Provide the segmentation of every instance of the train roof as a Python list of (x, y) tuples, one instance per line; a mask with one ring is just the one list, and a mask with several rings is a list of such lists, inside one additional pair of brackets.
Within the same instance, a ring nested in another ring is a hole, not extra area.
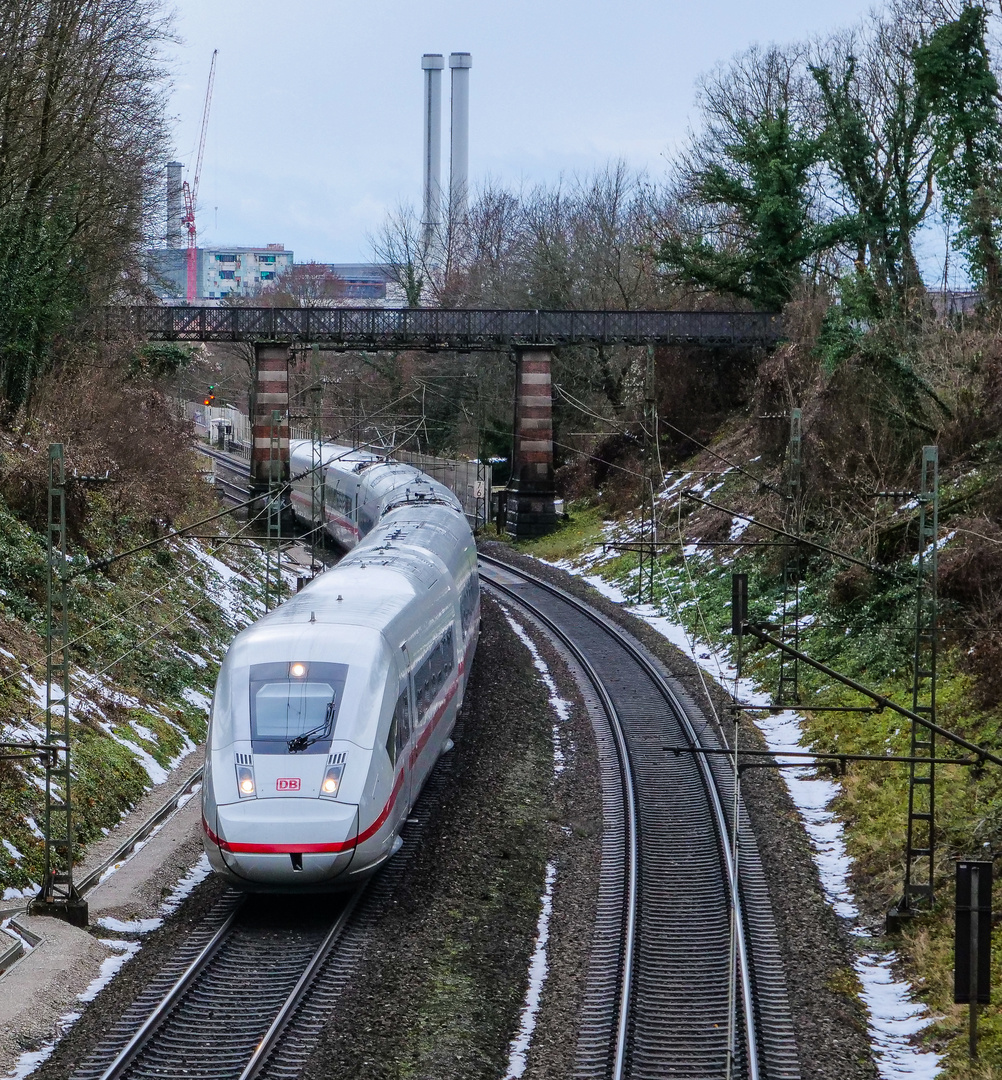
[(316, 621), (322, 623), (334, 623), (381, 628), (394, 620), (423, 589), (402, 567), (387, 566), (384, 560), (357, 561), (354, 565), (333, 568), (320, 575), (299, 592), (266, 617), (267, 621), (280, 622)]
[[(345, 467), (351, 468), (363, 463), (380, 460), (370, 453), (344, 445), (322, 442), (319, 446), (319, 456), (322, 463), (328, 465), (341, 461)], [(290, 460), (293, 467), (293, 472), (311, 467), (314, 461), (314, 442), (306, 439), (290, 439)]]

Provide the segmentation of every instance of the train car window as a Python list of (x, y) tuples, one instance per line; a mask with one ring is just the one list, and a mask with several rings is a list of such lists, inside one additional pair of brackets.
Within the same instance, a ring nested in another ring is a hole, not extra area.
[(467, 581), (462, 591), (460, 605), (462, 631), (465, 639), (471, 629), (479, 595), (479, 582), (478, 575), (474, 572)]
[(392, 717), (385, 745), (391, 764), (395, 766), (398, 752), (398, 738), (397, 734), (398, 726), (398, 719), (396, 710)]
[(332, 509), (341, 516), (349, 520), (352, 515), (352, 498), (340, 490), (335, 489), (332, 494), (329, 503)]
[(281, 663), (250, 665), (250, 709), (252, 752), (267, 754), (306, 753), (327, 753), (334, 733), (348, 670), (347, 665), (326, 663)]
[(434, 650), (420, 666), (415, 674), (415, 689), (418, 717), (422, 718), (434, 699), (436, 690), (433, 668)]
[(398, 756), (409, 740), (411, 727), (410, 707), (406, 688), (397, 699), (386, 742), (386, 747), (391, 763), (395, 765)]
[(440, 690), (453, 670), (455, 665), (452, 627), (450, 627), (427, 656), (415, 674), (415, 690), (419, 717), (423, 717), (427, 710), (437, 697)]
[(411, 732), (411, 714), (408, 694), (405, 688), (399, 697), (395, 708), (393, 725), (395, 730), (395, 750), (398, 755), (409, 741)]

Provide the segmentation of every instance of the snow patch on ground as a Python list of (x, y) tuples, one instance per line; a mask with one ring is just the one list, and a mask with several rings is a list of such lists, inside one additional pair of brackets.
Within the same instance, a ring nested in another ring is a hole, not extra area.
[(149, 933), (163, 925), (163, 918), (158, 918), (127, 920), (121, 920), (111, 917), (103, 917), (96, 919), (94, 924), (106, 930), (118, 933), (143, 935)]
[(191, 688), (186, 688), (182, 690), (181, 695), (188, 703), (197, 708), (201, 709), (207, 714), (211, 711), (211, 698), (206, 694)]
[(102, 963), (98, 975), (78, 997), (81, 1002), (88, 1003), (94, 1000), (102, 989), (106, 987), (118, 973), (127, 961), (139, 951), (140, 943), (115, 939), (98, 939), (102, 944), (111, 949), (115, 950), (115, 954), (105, 959)]
[(5, 888), (3, 892), (2, 899), (5, 901), (28, 899), (32, 898), (38, 894), (41, 886), (31, 881), (26, 888), (20, 889), (9, 887)]
[(117, 742), (128, 749), (140, 761), (147, 773), (152, 783), (158, 785), (165, 782), (168, 778), (168, 772), (149, 752), (136, 743), (117, 734), (110, 724), (98, 721), (100, 727)]
[(547, 948), (549, 936), (549, 924), (552, 913), (552, 896), (556, 875), (556, 865), (550, 861), (546, 868), (544, 890), (541, 900), (541, 909), (537, 925), (535, 944), (529, 967), (529, 979), (525, 999), (521, 1013), (518, 1032), (510, 1044), (508, 1066), (504, 1080), (516, 1080), (523, 1075), (526, 1068), (528, 1054), (536, 1024), (542, 992), (548, 972)]
[(200, 858), (188, 873), (176, 886), (160, 906), (161, 913), (165, 916), (173, 914), (202, 881), (212, 873), (208, 858), (204, 851)]
[(2, 839), (0, 842), (14, 861), (19, 861), (23, 859), (23, 855), (8, 839)]
[(248, 613), (249, 606), (258, 614), (264, 614), (263, 602), (257, 600), (251, 601), (243, 591), (241, 585), (245, 580), (238, 572), (211, 554), (195, 541), (183, 545), (187, 551), (206, 566), (219, 579), (220, 587), (214, 592), (213, 600), (221, 610), (224, 616), (235, 628), (239, 629), (247, 625), (253, 619)]
[(566, 755), (564, 751), (560, 727), (569, 720), (571, 713), (570, 703), (560, 695), (555, 682), (545, 661), (524, 627), (505, 609), (504, 614), (509, 625), (526, 647), (532, 656), (534, 665), (547, 689), (550, 705), (557, 717), (558, 722), (553, 724), (552, 729), (554, 760), (554, 775), (559, 776), (566, 768)]
[(751, 521), (745, 518), (733, 516), (729, 534), (729, 539), (733, 541), (738, 541), (750, 525)]

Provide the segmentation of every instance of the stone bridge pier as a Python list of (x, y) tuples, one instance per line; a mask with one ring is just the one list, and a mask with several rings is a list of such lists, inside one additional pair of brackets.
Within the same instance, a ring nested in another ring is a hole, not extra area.
[[(250, 417), (252, 436), (251, 459), (251, 490), (254, 495), (268, 492), (270, 478), (279, 484), (289, 478), (289, 368), (292, 350), (288, 344), (271, 342), (254, 342), (254, 375), (250, 405)], [(281, 415), (276, 427), (273, 422), (276, 411)], [(273, 449), (273, 438), (276, 434), (277, 442)]]
[(552, 349), (545, 346), (516, 347), (516, 376), (514, 441), (511, 479), (508, 494), (505, 531), (518, 538), (528, 538), (540, 535), (552, 529), (556, 525), (553, 453), (551, 368)]

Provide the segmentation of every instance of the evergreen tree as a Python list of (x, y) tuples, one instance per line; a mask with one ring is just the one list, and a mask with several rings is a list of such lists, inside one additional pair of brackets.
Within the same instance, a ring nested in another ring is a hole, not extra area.
[(979, 4), (965, 7), (957, 18), (939, 27), (913, 52), (917, 83), (929, 101), (930, 110), (935, 119), (936, 175), (945, 208), (960, 222), (954, 246), (965, 255), (973, 282), (984, 291), (988, 303), (995, 306), (1002, 297), (1002, 253), (999, 246), (999, 230), (1002, 223), (1002, 127), (1000, 123), (1000, 93), (985, 40), (987, 15)]
[(748, 299), (758, 308), (777, 311), (788, 301), (801, 277), (804, 262), (832, 245), (843, 227), (816, 223), (808, 190), (813, 169), (822, 157), (820, 139), (793, 126), (788, 108), (780, 107), (768, 114), (734, 120), (736, 140), (723, 147), (722, 159), (699, 168), (691, 179), (693, 196), (706, 206), (723, 212), (722, 226), (712, 239), (674, 235), (663, 243), (659, 256), (665, 269), (708, 289)]

